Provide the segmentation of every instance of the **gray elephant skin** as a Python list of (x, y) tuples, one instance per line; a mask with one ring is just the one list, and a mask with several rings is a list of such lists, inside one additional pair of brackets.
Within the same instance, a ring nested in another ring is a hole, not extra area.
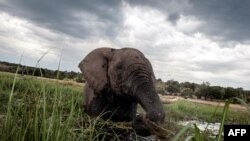
[(114, 49), (112, 48), (98, 48), (89, 53), (84, 59), (80, 62), (79, 67), (85, 77), (86, 81), (84, 92), (85, 96), (84, 100), (84, 104), (86, 113), (92, 116), (98, 116), (102, 113), (102, 118), (106, 119), (110, 119), (114, 121), (137, 121), (136, 116), (137, 105), (138, 103), (142, 106), (146, 113), (146, 118), (155, 123), (160, 124), (164, 122), (165, 115), (162, 104), (156, 91), (154, 86), (155, 78), (151, 64), (149, 61), (139, 50), (131, 48)]

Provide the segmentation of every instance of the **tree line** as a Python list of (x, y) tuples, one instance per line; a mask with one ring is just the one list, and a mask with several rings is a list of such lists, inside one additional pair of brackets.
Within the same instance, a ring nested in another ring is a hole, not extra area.
[[(162, 86), (157, 88), (159, 93), (167, 95), (179, 95), (188, 98), (195, 98), (209, 100), (223, 100), (234, 97), (237, 97), (242, 99), (248, 103), (250, 103), (250, 92), (249, 90), (245, 90), (242, 88), (225, 87), (217, 86), (211, 86), (209, 82), (203, 82), (202, 84), (198, 84), (189, 82), (183, 82), (179, 83), (178, 81), (173, 80), (169, 80), (166, 82), (162, 82), (162, 80), (160, 79), (158, 79), (158, 87), (160, 82)], [(237, 103), (236, 99), (233, 103)]]
[(63, 80), (64, 79), (68, 79), (73, 80), (77, 82), (85, 82), (85, 79), (84, 79), (82, 74), (79, 72), (69, 71), (71, 72), (65, 71), (52, 70), (44, 68), (38, 68), (29, 66), (14, 64), (16, 63), (2, 62), (0, 60), (0, 71), (15, 73), (19, 65), (19, 68), (17, 73), (23, 75), (30, 75), (43, 77), (47, 78)]

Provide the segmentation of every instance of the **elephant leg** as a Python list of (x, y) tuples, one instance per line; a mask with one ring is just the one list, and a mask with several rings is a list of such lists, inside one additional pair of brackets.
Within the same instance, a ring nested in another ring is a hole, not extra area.
[(97, 116), (102, 115), (103, 119), (105, 116), (107, 120), (108, 115), (111, 115), (110, 108), (108, 108), (112, 103), (112, 95), (106, 92), (101, 93), (99, 94), (95, 94), (94, 90), (91, 88), (90, 88), (88, 83), (85, 84), (84, 95), (85, 95), (84, 100), (84, 105), (85, 107), (84, 112), (91, 116)]
[(107, 114), (107, 108), (109, 104), (107, 100), (100, 95), (97, 95), (97, 97), (96, 95), (88, 105), (88, 107), (87, 105), (88, 109), (87, 113), (90, 115), (97, 116), (101, 115), (105, 114), (103, 115)]
[(100, 116), (104, 119), (110, 119), (113, 121), (131, 121), (135, 118), (136, 114), (137, 107), (137, 103), (133, 101), (128, 101), (126, 98), (118, 96), (113, 96), (112, 101), (110, 101), (111, 94), (104, 93), (96, 95), (94, 93), (88, 86), (86, 87), (85, 85), (85, 112), (90, 115), (93, 116), (97, 116), (102, 115)]
[(132, 119), (134, 119), (136, 115), (137, 103), (128, 98), (123, 96), (119, 96), (110, 92), (103, 92), (99, 94), (95, 94), (93, 90), (93, 89), (90, 88), (88, 83), (85, 84), (84, 95), (85, 95), (84, 100), (85, 112), (90, 115), (93, 116), (97, 116), (101, 115), (103, 119), (109, 119), (109, 118), (114, 121), (132, 121)]
[(111, 102), (107, 108), (107, 111), (111, 111), (112, 115), (111, 116), (111, 120), (114, 121), (131, 121), (136, 117), (137, 103), (135, 101), (131, 101), (124, 97), (118, 96), (114, 96), (112, 104)]
[(90, 88), (88, 83), (86, 82), (84, 89), (84, 96), (83, 94), (84, 98), (83, 102), (84, 108), (84, 112), (88, 113), (89, 115), (89, 105), (92, 100), (94, 97), (94, 91)]
[(108, 94), (101, 94), (93, 98), (93, 99), (89, 106), (90, 112), (91, 110), (91, 114), (97, 116), (101, 114), (102, 118), (105, 119), (110, 119), (113, 121), (132, 121), (135, 117), (136, 116), (137, 104), (136, 102), (127, 101), (124, 97), (114, 96), (112, 101), (110, 101), (110, 95)]
[(84, 107), (85, 107), (84, 111), (88, 114), (92, 116), (92, 115), (94, 116), (98, 116), (104, 109), (104, 107), (107, 107), (108, 103), (101, 95), (98, 95), (94, 93), (93, 89), (90, 88), (87, 82), (85, 85), (84, 94), (85, 98), (84, 96)]

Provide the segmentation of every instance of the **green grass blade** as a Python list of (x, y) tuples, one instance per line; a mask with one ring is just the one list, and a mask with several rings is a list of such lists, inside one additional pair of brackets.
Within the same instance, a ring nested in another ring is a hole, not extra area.
[(231, 98), (232, 99), (227, 99), (223, 110), (223, 114), (222, 119), (220, 123), (220, 128), (219, 129), (217, 141), (221, 141), (222, 139), (222, 134), (224, 125), (226, 118), (228, 112), (229, 106), (233, 99)]
[(23, 55), (22, 53), (20, 60), (19, 59), (19, 64), (16, 71), (13, 82), (11, 92), (9, 98), (7, 112), (6, 120), (5, 125), (7, 127), (11, 126), (7, 124), (11, 124), (10, 123), (11, 118), (10, 120), (11, 112), (10, 111), (12, 106), (11, 105), (12, 100), (13, 96), (16, 83), (16, 81), (18, 73), (19, 68), (23, 57)]
[(30, 119), (28, 123), (29, 124), (27, 124), (23, 134), (22, 140), (20, 141), (25, 141), (25, 137), (28, 129), (32, 121)]
[(194, 137), (192, 136), (188, 136), (185, 140), (185, 141), (189, 141), (194, 139)]
[(195, 136), (194, 136), (196, 141), (204, 141), (204, 137), (203, 139), (200, 129), (196, 126), (198, 125), (194, 124), (195, 130)]
[(172, 140), (173, 141), (178, 141), (178, 140), (181, 136), (182, 135), (189, 129), (191, 128), (192, 124), (190, 123), (188, 124), (180, 130), (177, 134)]

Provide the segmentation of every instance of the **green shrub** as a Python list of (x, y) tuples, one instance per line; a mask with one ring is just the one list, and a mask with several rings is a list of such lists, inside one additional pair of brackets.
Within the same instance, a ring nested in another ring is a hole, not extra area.
[(181, 96), (186, 97), (191, 97), (193, 94), (193, 90), (189, 88), (185, 88), (181, 90)]

